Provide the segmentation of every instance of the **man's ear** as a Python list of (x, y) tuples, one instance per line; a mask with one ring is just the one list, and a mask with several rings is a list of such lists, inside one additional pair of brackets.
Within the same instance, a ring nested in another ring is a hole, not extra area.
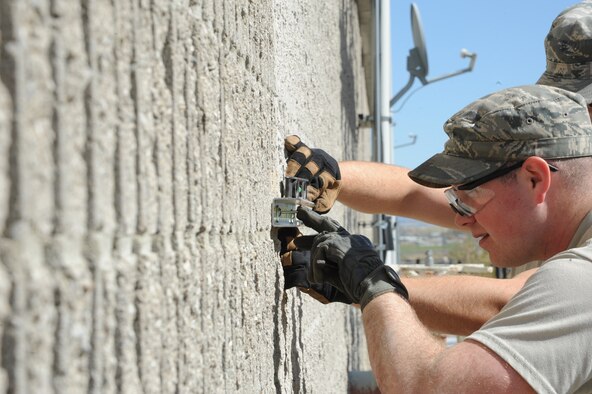
[(547, 193), (551, 184), (551, 171), (547, 162), (543, 159), (536, 156), (531, 156), (523, 163), (521, 174), (524, 180), (528, 181), (530, 184), (530, 188), (533, 194), (532, 194), (537, 204), (544, 202)]

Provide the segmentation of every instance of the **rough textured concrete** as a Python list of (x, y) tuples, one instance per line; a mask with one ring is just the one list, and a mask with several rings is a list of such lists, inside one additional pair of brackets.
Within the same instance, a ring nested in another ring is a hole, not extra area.
[[(364, 157), (368, 132), (356, 129), (356, 113), (367, 112), (356, 1), (223, 0), (1, 0), (0, 7), (0, 344), (1, 349), (0, 392), (91, 393), (346, 392), (348, 371), (367, 367), (358, 313), (342, 305), (322, 306), (292, 289), (285, 293), (273, 230), (270, 226), (270, 201), (278, 195), (284, 167), (283, 136), (297, 131), (309, 144), (330, 150), (339, 159)], [(355, 230), (359, 217), (337, 206), (331, 214)]]

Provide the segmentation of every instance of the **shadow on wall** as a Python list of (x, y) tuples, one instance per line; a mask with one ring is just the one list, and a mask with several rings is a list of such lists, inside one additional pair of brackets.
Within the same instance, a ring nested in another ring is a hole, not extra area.
[(356, 151), (358, 144), (357, 121), (357, 109), (358, 111), (355, 81), (356, 77), (353, 66), (356, 58), (355, 54), (355, 46), (354, 39), (352, 35), (354, 21), (352, 15), (351, 2), (347, 0), (342, 0), (342, 8), (344, 11), (341, 15), (339, 23), (340, 45), (341, 69), (341, 105), (342, 114), (341, 118), (342, 128), (345, 131), (344, 136), (344, 160), (350, 160), (356, 156)]

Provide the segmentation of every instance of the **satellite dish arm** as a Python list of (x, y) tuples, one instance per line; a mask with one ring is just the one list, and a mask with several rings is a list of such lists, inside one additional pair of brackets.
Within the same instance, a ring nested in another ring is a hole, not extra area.
[(391, 99), (389, 103), (389, 108), (392, 108), (397, 101), (410, 89), (413, 84), (415, 77), (413, 74), (409, 74), (409, 79), (406, 85), (392, 98)]
[(464, 58), (468, 57), (471, 59), (468, 67), (464, 69), (451, 73), (440, 76), (433, 79), (427, 80), (426, 84), (442, 80), (468, 72), (472, 71), (476, 62), (477, 54), (470, 52), (465, 49), (461, 50), (461, 57)]

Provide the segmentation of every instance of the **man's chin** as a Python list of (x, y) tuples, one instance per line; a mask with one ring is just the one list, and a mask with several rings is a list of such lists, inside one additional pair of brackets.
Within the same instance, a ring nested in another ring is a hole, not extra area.
[(491, 265), (498, 268), (513, 268), (518, 267), (527, 263), (527, 262), (523, 263), (519, 262), (517, 264), (516, 260), (511, 260), (504, 258), (496, 258), (489, 254)]
[(508, 261), (508, 259), (498, 255), (492, 253), (488, 251), (489, 259), (490, 261), (492, 266), (499, 268), (509, 268), (515, 266), (511, 261)]
[(480, 245), (488, 254), (491, 265), (498, 268), (514, 268), (526, 264), (532, 260), (522, 262), (518, 259), (516, 257), (512, 258), (508, 256), (501, 255), (492, 251), (487, 249), (487, 246), (493, 246), (491, 245), (485, 245), (485, 247)]

